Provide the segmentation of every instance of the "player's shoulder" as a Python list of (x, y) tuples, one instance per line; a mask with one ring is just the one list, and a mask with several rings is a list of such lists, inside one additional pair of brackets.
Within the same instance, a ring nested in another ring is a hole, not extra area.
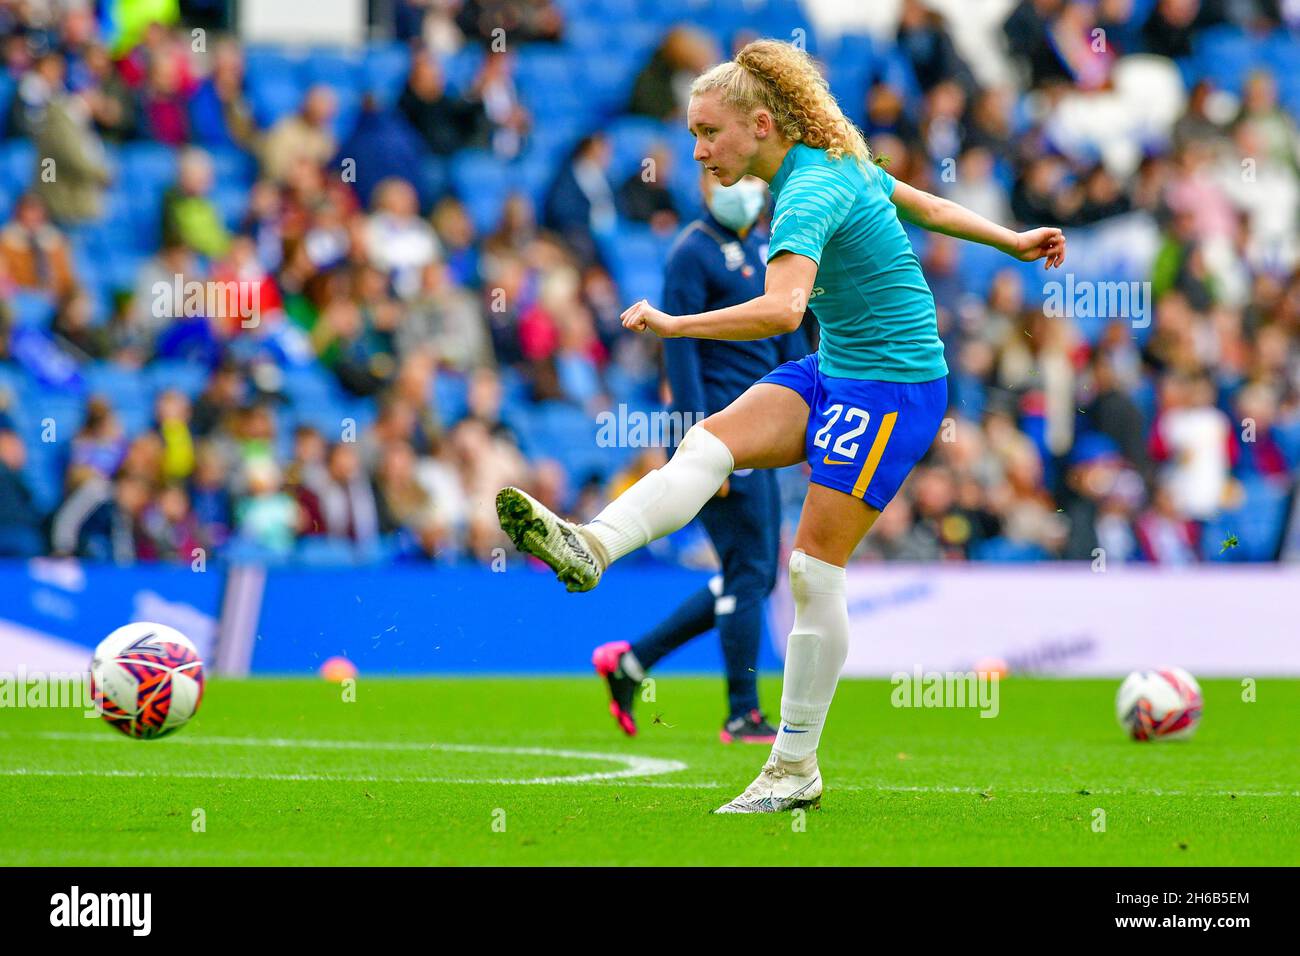
[(783, 199), (803, 201), (811, 197), (828, 195), (844, 200), (851, 200), (866, 182), (860, 162), (852, 157), (831, 158), (824, 149), (818, 149), (799, 143), (792, 146), (791, 169), (779, 193)]

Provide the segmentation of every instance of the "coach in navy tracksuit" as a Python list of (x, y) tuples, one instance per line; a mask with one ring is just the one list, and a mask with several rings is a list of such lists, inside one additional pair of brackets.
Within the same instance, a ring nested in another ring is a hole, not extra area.
[[(719, 629), (727, 672), (730, 715), (722, 731), (722, 740), (771, 743), (776, 733), (759, 710), (756, 668), (761, 638), (764, 601), (776, 583), (781, 511), (775, 472), (770, 469), (735, 472), (699, 514), (721, 560), (722, 574), (684, 602), (671, 616), (635, 643), (615, 642), (597, 648), (592, 661), (611, 686), (611, 710), (626, 734), (636, 733), (631, 704), (645, 672), (669, 652), (715, 626)], [(751, 177), (725, 188), (705, 171), (701, 186), (709, 212), (686, 227), (671, 250), (666, 268), (663, 309), (670, 315), (696, 314), (748, 301), (764, 293), (766, 240), (752, 229), (766, 202), (766, 185)], [(725, 408), (760, 378), (783, 362), (803, 357), (809, 351), (803, 330), (755, 342), (672, 338), (662, 340), (674, 407), (684, 427)]]

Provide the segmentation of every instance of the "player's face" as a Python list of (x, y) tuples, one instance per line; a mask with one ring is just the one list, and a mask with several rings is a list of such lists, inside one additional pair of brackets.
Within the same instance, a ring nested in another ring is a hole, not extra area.
[(758, 144), (751, 118), (723, 104), (719, 91), (710, 91), (690, 98), (687, 117), (689, 130), (695, 137), (694, 159), (703, 164), (721, 185), (731, 186), (747, 174), (749, 165), (757, 151)]

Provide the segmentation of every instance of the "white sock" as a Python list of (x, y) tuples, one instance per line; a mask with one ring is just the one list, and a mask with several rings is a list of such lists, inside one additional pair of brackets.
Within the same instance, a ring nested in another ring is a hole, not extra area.
[(678, 530), (690, 521), (715, 494), (733, 470), (734, 460), (726, 445), (697, 423), (689, 429), (672, 457), (664, 466), (647, 474), (612, 502), (581, 530), (598, 544), (607, 565), (654, 540)]
[(824, 723), (848, 650), (848, 616), (845, 589), (846, 569), (821, 561), (797, 549), (790, 555), (789, 576), (795, 607), (795, 620), (786, 650), (781, 711), (781, 725), (772, 753), (787, 763), (802, 761), (815, 755)]

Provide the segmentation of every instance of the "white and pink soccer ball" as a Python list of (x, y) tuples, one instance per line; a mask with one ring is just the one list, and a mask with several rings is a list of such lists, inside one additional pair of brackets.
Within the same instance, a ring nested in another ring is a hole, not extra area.
[(1116, 711), (1119, 722), (1133, 739), (1139, 741), (1185, 739), (1193, 734), (1201, 719), (1203, 707), (1202, 693), (1197, 681), (1184, 669), (1172, 667), (1155, 670), (1134, 671), (1123, 681), (1116, 696)]
[(202, 699), (204, 684), (203, 663), (194, 644), (179, 631), (165, 625), (137, 622), (118, 628), (98, 645), (91, 666), (91, 693), (95, 708), (106, 721), (126, 735), (138, 739), (155, 739), (177, 730), (194, 716)]

